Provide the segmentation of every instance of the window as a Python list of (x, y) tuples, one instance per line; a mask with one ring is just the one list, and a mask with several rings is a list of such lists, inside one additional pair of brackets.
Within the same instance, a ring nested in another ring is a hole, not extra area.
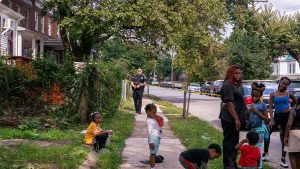
[(12, 2), (10, 1), (9, 0), (7, 6), (12, 9)]
[(294, 63), (289, 63), (288, 66), (288, 74), (295, 74), (296, 70), (296, 64)]
[(29, 11), (27, 10), (25, 10), (25, 27), (28, 28), (29, 28)]
[(20, 14), (21, 13), (20, 10), (20, 5), (17, 4), (16, 7), (16, 12)]
[(44, 33), (44, 15), (41, 19), (41, 32)]
[(38, 31), (39, 31), (39, 26), (38, 23), (39, 25), (38, 20), (38, 12), (35, 12), (35, 30)]
[(52, 31), (51, 27), (52, 25), (51, 24), (51, 20), (52, 19), (48, 18), (48, 34), (50, 37), (52, 33), (50, 32)]

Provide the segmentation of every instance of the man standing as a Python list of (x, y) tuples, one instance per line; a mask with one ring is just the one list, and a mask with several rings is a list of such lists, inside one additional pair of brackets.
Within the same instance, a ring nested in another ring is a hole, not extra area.
[(131, 84), (133, 93), (134, 104), (136, 113), (141, 114), (142, 100), (144, 89), (144, 88), (146, 84), (146, 78), (142, 73), (142, 69), (140, 68), (138, 68), (137, 73), (131, 80)]

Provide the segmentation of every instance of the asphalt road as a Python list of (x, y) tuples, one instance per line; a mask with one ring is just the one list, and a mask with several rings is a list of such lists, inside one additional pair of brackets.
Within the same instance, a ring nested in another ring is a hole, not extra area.
[[(214, 127), (221, 130), (221, 126), (219, 118), (218, 118), (220, 110), (220, 105), (221, 101), (220, 98), (197, 94), (198, 93), (192, 93), (191, 96), (189, 112), (193, 115), (197, 117), (210, 123)], [(183, 107), (183, 91), (175, 89), (157, 87), (155, 86), (149, 86), (149, 93), (174, 104), (179, 107)], [(281, 146), (278, 132), (272, 133), (270, 148), (269, 152), (271, 157), (270, 164), (276, 168), (280, 168), (279, 164), (281, 156)], [(245, 132), (241, 132), (240, 139), (245, 138)], [(147, 90), (144, 91), (147, 93)]]

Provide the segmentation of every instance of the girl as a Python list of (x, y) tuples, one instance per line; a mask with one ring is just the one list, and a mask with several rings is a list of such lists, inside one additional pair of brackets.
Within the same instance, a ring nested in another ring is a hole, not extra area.
[[(286, 155), (286, 151), (285, 153), (284, 148), (283, 138), (285, 134), (286, 126), (288, 119), (290, 111), (290, 99), (292, 99), (295, 104), (292, 110), (294, 110), (297, 104), (296, 98), (291, 94), (287, 91), (287, 87), (290, 85), (291, 81), (290, 79), (286, 77), (282, 77), (279, 82), (278, 90), (275, 92), (270, 94), (269, 109), (270, 116), (271, 120), (269, 123), (269, 125), (271, 129), (270, 134), (271, 135), (274, 130), (278, 128), (279, 124), (280, 126), (280, 138), (282, 146), (282, 156), (280, 165), (284, 168), (288, 168), (288, 166), (285, 159)], [(271, 142), (265, 142), (264, 151), (263, 157), (264, 155), (265, 157), (268, 152), (269, 144)], [(274, 116), (273, 113), (273, 108), (274, 110)]]
[(153, 103), (151, 104), (146, 105), (145, 109), (147, 116), (146, 122), (147, 126), (148, 140), (150, 150), (150, 154), (149, 159), (150, 169), (155, 169), (155, 158), (157, 154), (160, 143), (161, 135), (162, 135), (162, 131), (156, 119), (157, 114), (157, 108)]
[[(291, 111), (289, 117), (288, 122), (286, 128), (284, 140), (285, 148), (285, 152), (286, 150), (289, 154), (289, 157), (292, 169), (299, 169), (300, 167), (300, 146), (299, 141), (300, 143), (300, 111), (299, 106), (298, 106), (296, 111)], [(299, 103), (299, 98), (298, 100), (298, 105)]]
[(104, 150), (105, 146), (108, 136), (112, 134), (112, 130), (105, 131), (103, 130), (99, 127), (99, 123), (101, 122), (101, 116), (98, 112), (94, 112), (91, 116), (92, 116), (92, 121), (87, 129), (87, 131), (85, 137), (85, 144), (92, 145), (93, 145), (94, 149), (94, 151), (99, 152), (103, 150)]
[[(263, 92), (265, 89), (265, 85), (261, 83), (261, 84), (254, 83), (250, 86), (252, 86), (252, 90), (251, 95), (253, 103), (251, 104), (249, 109), (245, 112), (249, 113), (249, 120), (251, 131), (253, 131), (257, 133), (259, 135), (259, 139), (257, 145), (260, 149), (261, 154), (263, 153), (263, 149), (262, 149), (264, 138), (265, 140), (265, 136), (269, 137), (269, 133), (265, 124), (264, 121), (267, 121), (268, 123), (268, 119), (266, 115), (267, 113), (267, 106), (261, 99)], [(262, 160), (260, 160), (259, 167), (260, 168), (262, 168)]]

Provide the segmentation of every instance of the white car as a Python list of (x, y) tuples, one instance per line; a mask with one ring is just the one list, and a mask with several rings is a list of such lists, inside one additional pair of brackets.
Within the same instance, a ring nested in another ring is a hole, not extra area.
[(194, 83), (192, 83), (188, 86), (188, 90), (192, 92), (200, 92), (201, 87), (200, 84)]
[(155, 80), (150, 83), (153, 85), (159, 85), (159, 82)]

